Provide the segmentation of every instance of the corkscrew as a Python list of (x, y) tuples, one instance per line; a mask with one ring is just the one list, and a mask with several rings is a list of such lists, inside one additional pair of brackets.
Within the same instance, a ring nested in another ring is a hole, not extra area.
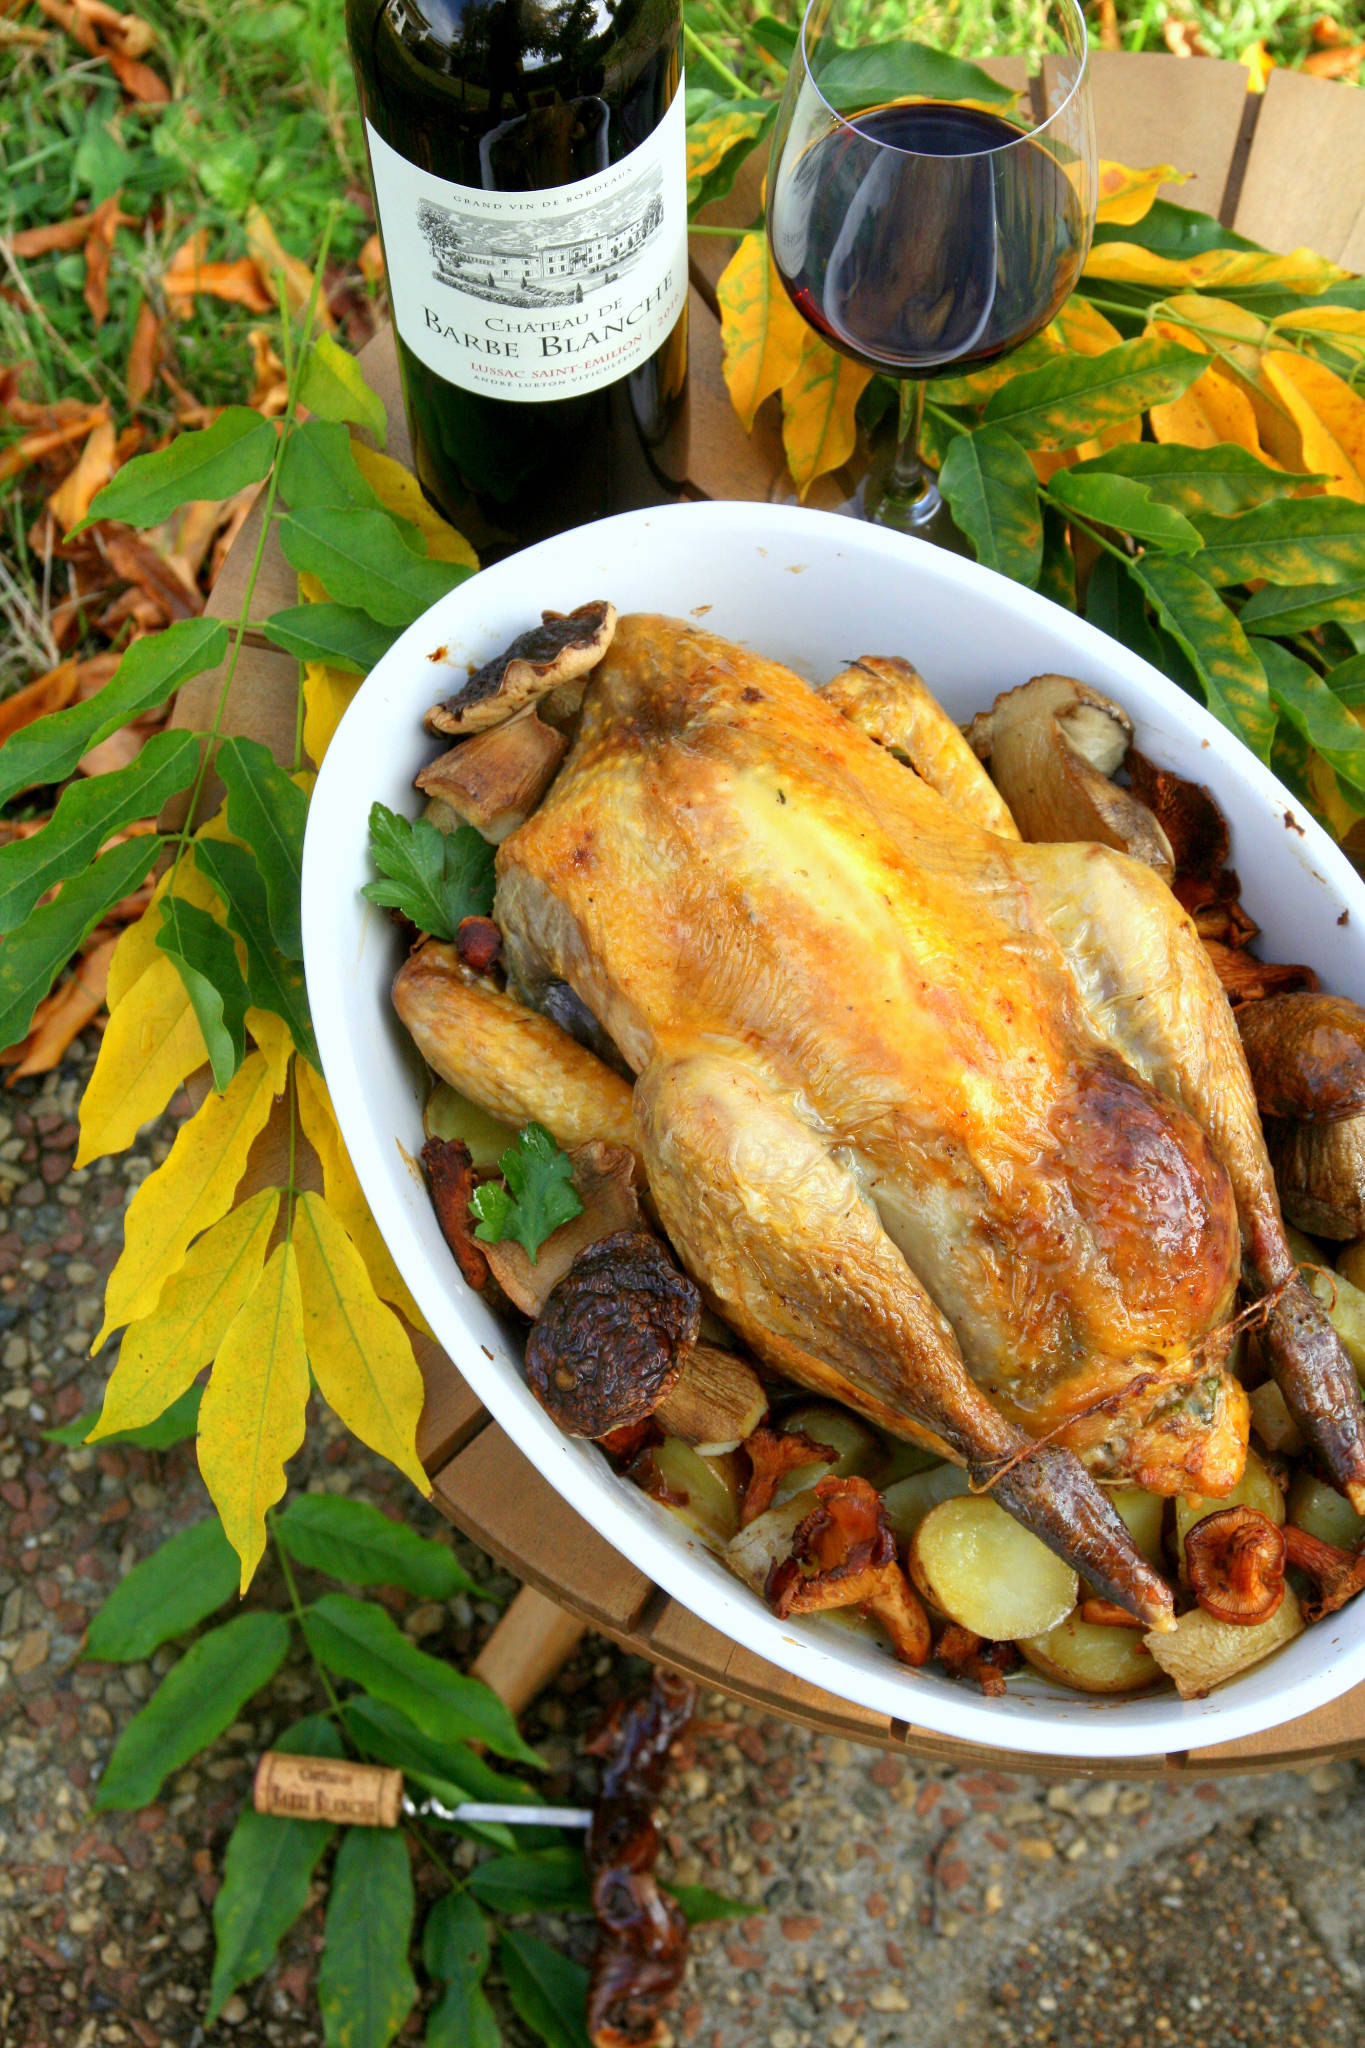
[(450, 1806), (432, 1795), (415, 1800), (404, 1791), (403, 1773), (399, 1769), (341, 1759), (319, 1758), (268, 1751), (259, 1760), (253, 1783), (253, 1804), (258, 1813), (281, 1817), (393, 1828), (404, 1818), (432, 1818), (448, 1822), (557, 1827), (581, 1830), (590, 1828), (593, 1817), (591, 1810), (556, 1806), (469, 1801)]

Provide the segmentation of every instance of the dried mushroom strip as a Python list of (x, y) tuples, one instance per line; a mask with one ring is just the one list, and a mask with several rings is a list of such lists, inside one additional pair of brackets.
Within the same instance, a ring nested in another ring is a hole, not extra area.
[(888, 1631), (898, 1660), (916, 1667), (927, 1661), (933, 1646), (927, 1616), (898, 1562), (895, 1542), (879, 1493), (860, 1476), (822, 1478), (815, 1487), (817, 1505), (794, 1530), (790, 1555), (770, 1568), (765, 1589), (765, 1601), (779, 1618), (856, 1606), (876, 1619)]
[(467, 1145), (457, 1140), (447, 1141), (432, 1136), (424, 1143), (421, 1158), (427, 1174), (433, 1204), (440, 1228), (467, 1284), (479, 1292), (488, 1284), (489, 1268), (485, 1247), (476, 1240), (469, 1204), (479, 1180)]
[(1095, 842), (1130, 854), (1170, 881), (1174, 868), (1173, 849), (1158, 819), (1135, 791), (1120, 787), (1111, 778), (1122, 763), (1133, 736), (1132, 722), (1120, 706), (1076, 678), (1048, 673), (998, 697), (991, 712), (978, 714), (967, 731), (968, 742), (979, 757), (989, 762), (991, 777), (1026, 841)]
[(746, 1527), (771, 1507), (778, 1482), (789, 1471), (819, 1463), (834, 1463), (839, 1454), (834, 1448), (817, 1441), (801, 1430), (781, 1431), (763, 1427), (753, 1431), (744, 1439), (743, 1448), (750, 1460), (750, 1473), (745, 1489), (739, 1517), (739, 1527)]
[(565, 615), (552, 612), (542, 613), (542, 625), (518, 636), (500, 655), (474, 672), (452, 696), (429, 710), (424, 722), (431, 733), (463, 736), (501, 724), (560, 687), (585, 677), (602, 660), (615, 632), (617, 613), (608, 601), (592, 601)]
[(527, 1343), (526, 1362), (529, 1385), (554, 1419), (568, 1434), (596, 1438), (651, 1415), (680, 1371), (683, 1353), (696, 1343), (701, 1321), (701, 1297), (693, 1282), (680, 1272), (658, 1240), (645, 1232), (619, 1231), (580, 1252), (564, 1278), (554, 1287)]
[(655, 1671), (649, 1692), (617, 1704), (587, 1748), (605, 1759), (601, 1790), (586, 1848), (598, 1929), (587, 2000), (588, 2033), (595, 2048), (657, 2048), (669, 2037), (661, 2006), (682, 1979), (688, 1940), (686, 1920), (676, 1903), (660, 1890), (652, 1871), (660, 1842), (653, 1812), (672, 1748), (688, 1727), (696, 1698), (692, 1684), (668, 1672)]

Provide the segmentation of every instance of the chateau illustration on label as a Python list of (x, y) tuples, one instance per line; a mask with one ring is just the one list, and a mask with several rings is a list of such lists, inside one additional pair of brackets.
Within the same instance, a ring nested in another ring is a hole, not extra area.
[(586, 292), (603, 289), (635, 267), (663, 225), (662, 168), (654, 163), (618, 192), (587, 203), (552, 220), (498, 220), (460, 206), (447, 206), (425, 199), (418, 204), (417, 225), (434, 258), (433, 276), (441, 284), (492, 303), (527, 309), (582, 304)]

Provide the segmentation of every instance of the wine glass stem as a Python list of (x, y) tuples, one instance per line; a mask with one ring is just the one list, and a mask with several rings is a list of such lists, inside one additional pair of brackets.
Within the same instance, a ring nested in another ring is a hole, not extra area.
[(905, 533), (947, 542), (944, 524), (946, 515), (936, 476), (919, 455), (926, 388), (922, 379), (903, 379), (900, 385), (897, 441), (890, 467), (869, 494), (867, 516), (877, 523)]
[(888, 483), (888, 493), (900, 499), (915, 499), (923, 494), (930, 480), (920, 456), (920, 447), (925, 401), (925, 384), (921, 378), (908, 378), (901, 381), (899, 388), (899, 409), (896, 450)]

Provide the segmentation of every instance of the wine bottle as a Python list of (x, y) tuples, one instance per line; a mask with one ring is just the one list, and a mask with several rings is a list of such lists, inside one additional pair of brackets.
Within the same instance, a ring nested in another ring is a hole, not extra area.
[(348, 33), (361, 103), (416, 470), (425, 492), (487, 558), (597, 516), (675, 497), (684, 473), (687, 288), (685, 143), (680, 0), (347, 0)]

